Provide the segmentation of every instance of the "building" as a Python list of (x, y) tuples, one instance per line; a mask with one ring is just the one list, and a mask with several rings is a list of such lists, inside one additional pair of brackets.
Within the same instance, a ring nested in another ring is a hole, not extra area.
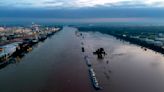
[(156, 46), (161, 46), (159, 47), (163, 46), (163, 42), (159, 41), (155, 41), (154, 44)]
[(156, 37), (155, 39), (156, 41), (160, 41), (164, 43), (164, 38), (162, 38)]
[(7, 37), (5, 36), (0, 36), (0, 42), (2, 42), (7, 41)]
[(2, 61), (2, 60), (7, 58), (11, 56), (16, 50), (16, 48), (17, 48), (19, 44), (17, 43), (13, 43), (11, 44), (5, 45), (0, 47), (0, 61)]
[(0, 28), (0, 32), (6, 31), (5, 30), (5, 28), (1, 27)]
[(155, 41), (151, 39), (147, 39), (147, 37), (144, 41), (149, 44), (154, 44)]

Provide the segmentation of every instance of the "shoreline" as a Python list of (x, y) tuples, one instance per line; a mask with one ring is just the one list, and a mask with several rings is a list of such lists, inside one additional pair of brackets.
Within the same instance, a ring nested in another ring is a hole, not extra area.
[[(104, 27), (103, 26), (101, 30), (100, 28), (102, 27), (99, 28), (98, 26), (96, 30), (96, 27), (91, 28), (93, 27), (78, 27), (79, 31), (83, 31), (88, 32), (88, 31), (93, 32), (99, 32), (105, 34), (110, 35), (116, 38), (117, 39), (123, 40), (124, 41), (132, 43), (130, 44), (134, 44), (140, 46), (142, 46), (140, 47), (146, 49), (144, 50), (150, 49), (154, 51), (159, 53), (164, 54), (164, 48), (163, 48), (159, 46), (155, 46), (157, 45), (147, 43), (144, 41), (134, 38), (132, 38), (128, 36), (124, 37), (121, 33), (121, 35), (116, 33), (113, 31), (107, 31), (110, 30), (107, 26), (107, 28)], [(103, 30), (102, 31), (103, 28), (105, 29)]]

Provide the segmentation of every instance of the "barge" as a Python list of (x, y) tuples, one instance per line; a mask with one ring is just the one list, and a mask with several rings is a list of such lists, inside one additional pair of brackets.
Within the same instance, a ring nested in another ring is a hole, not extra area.
[(92, 84), (95, 89), (98, 90), (102, 89), (99, 85), (97, 78), (96, 79), (95, 73), (93, 69), (94, 68), (89, 68), (89, 75), (91, 79)]

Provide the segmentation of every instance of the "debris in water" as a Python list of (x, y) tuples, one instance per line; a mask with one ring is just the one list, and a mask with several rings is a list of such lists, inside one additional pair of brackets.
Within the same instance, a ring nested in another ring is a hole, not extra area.
[(84, 47), (82, 47), (82, 52), (85, 52)]
[(103, 48), (101, 48), (97, 49), (94, 53), (93, 51), (93, 54), (98, 56), (98, 59), (103, 59), (105, 55), (107, 55)]

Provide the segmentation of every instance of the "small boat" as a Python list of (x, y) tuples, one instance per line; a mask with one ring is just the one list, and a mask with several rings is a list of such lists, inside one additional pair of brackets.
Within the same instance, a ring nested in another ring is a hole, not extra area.
[(87, 67), (91, 67), (92, 66), (91, 62), (88, 57), (89, 56), (85, 56), (85, 60), (87, 65), (89, 66)]
[(82, 52), (85, 52), (85, 50), (83, 46), (82, 48)]
[(47, 39), (47, 37), (45, 36), (40, 36), (39, 39), (39, 41), (43, 41)]
[(32, 47), (29, 47), (27, 50), (28, 52), (32, 51)]
[(32, 42), (34, 44), (38, 43), (38, 39), (33, 39)]

